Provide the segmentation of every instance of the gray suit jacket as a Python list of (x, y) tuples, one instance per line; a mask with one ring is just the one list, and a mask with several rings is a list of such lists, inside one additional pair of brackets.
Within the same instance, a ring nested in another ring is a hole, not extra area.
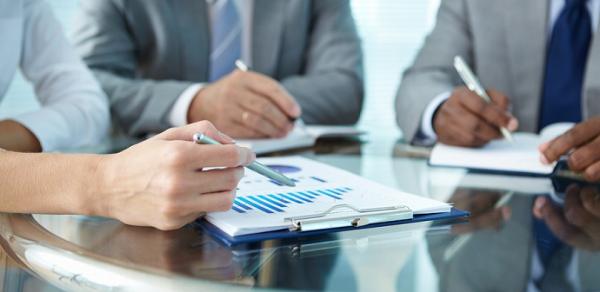
[[(163, 130), (168, 127), (167, 116), (172, 106), (180, 94), (193, 83), (207, 82), (209, 66), (210, 40), (208, 22), (208, 9), (206, 1), (200, 0), (96, 0), (80, 2), (80, 11), (77, 19), (74, 41), (85, 62), (91, 67), (110, 98), (113, 112), (129, 134), (136, 135)], [(303, 118), (307, 123), (348, 124), (357, 122), (362, 107), (363, 93), (363, 70), (361, 46), (348, 0), (254, 0), (252, 48), (253, 69), (277, 80), (296, 98), (303, 110)]]
[[(452, 66), (454, 56), (461, 55), (472, 67), (484, 86), (501, 90), (511, 98), (513, 114), (520, 120), (520, 130), (532, 132), (537, 131), (547, 43), (549, 35), (548, 28), (549, 0), (443, 0), (438, 13), (436, 26), (427, 38), (414, 63), (404, 74), (402, 82), (397, 94), (396, 103), (397, 121), (407, 139), (411, 139), (418, 129), (422, 113), (433, 98), (462, 84)], [(600, 32), (595, 35), (589, 57), (584, 88), (583, 107), (584, 119), (600, 113)]]

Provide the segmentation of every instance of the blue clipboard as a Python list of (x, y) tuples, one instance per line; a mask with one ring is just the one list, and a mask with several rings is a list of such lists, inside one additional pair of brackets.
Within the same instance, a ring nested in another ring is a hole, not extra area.
[(232, 237), (204, 219), (200, 219), (194, 223), (195, 226), (202, 229), (219, 241), (229, 247), (240, 244), (244, 244), (276, 239), (289, 239), (313, 237), (326, 234), (346, 231), (357, 230), (381, 227), (395, 225), (431, 221), (449, 220), (468, 217), (471, 213), (457, 209), (452, 208), (450, 212), (428, 214), (422, 215), (414, 215), (412, 219), (402, 220), (371, 224), (359, 227), (346, 227), (299, 232), (295, 231), (283, 230), (253, 234)]

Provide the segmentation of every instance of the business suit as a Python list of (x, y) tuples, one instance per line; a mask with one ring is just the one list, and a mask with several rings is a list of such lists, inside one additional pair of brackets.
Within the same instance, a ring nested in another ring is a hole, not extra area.
[[(166, 115), (180, 94), (194, 83), (208, 82), (210, 39), (206, 2), (197, 0), (169, 1), (115, 0), (106, 1), (83, 1), (76, 24), (75, 43), (85, 62), (91, 67), (110, 98), (113, 111), (130, 135), (138, 135), (163, 129), (169, 126)], [(362, 105), (363, 85), (361, 49), (348, 1), (341, 0), (313, 1), (294, 0), (290, 1), (266, 0), (255, 0), (253, 13), (252, 56), (253, 70), (278, 80), (297, 100), (303, 111), (303, 119), (308, 123), (320, 123), (343, 124), (357, 122)]]
[[(408, 140), (418, 132), (421, 116), (425, 109), (436, 96), (444, 92), (449, 92), (462, 83), (452, 66), (453, 57), (461, 54), (473, 69), (485, 87), (498, 89), (510, 98), (512, 105), (511, 112), (519, 121), (521, 131), (537, 132), (546, 58), (546, 50), (549, 36), (548, 25), (549, 0), (532, 0), (528, 1), (508, 0), (446, 0), (441, 3), (435, 28), (427, 38), (414, 63), (405, 73), (396, 98), (397, 121)], [(583, 118), (587, 119), (600, 113), (600, 41), (595, 36), (591, 45), (585, 77), (582, 104)]]
[(109, 126), (109, 110), (107, 100), (100, 87), (88, 69), (81, 61), (64, 36), (60, 25), (46, 2), (39, 0), (0, 0), (0, 78), (0, 102), (8, 89), (17, 70), (35, 87), (36, 96), (41, 105), (40, 109), (9, 117), (26, 128), (36, 137), (43, 151), (53, 151), (69, 149), (93, 144), (102, 140), (106, 134)]

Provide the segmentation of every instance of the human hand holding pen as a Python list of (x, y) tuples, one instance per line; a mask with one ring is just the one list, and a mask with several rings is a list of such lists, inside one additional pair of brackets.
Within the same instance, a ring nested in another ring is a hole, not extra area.
[(518, 120), (508, 112), (510, 101), (505, 95), (498, 91), (494, 90), (486, 90), (491, 99), (491, 103), (486, 102), (474, 92), (463, 86), (455, 89), (448, 100), (445, 101), (439, 108), (433, 118), (433, 126), (439, 141), (445, 144), (456, 146), (469, 147), (480, 147), (495, 139), (499, 139), (503, 138), (500, 128), (505, 126), (510, 132), (515, 131), (518, 127)]
[(202, 88), (195, 96), (189, 108), (188, 115), (188, 123), (200, 120), (208, 120), (214, 123), (216, 127), (225, 133), (235, 138), (266, 138), (285, 137), (293, 128), (293, 121), (302, 115), (300, 107), (293, 97), (275, 80), (267, 76), (255, 72), (245, 71), (238, 69), (221, 79)]

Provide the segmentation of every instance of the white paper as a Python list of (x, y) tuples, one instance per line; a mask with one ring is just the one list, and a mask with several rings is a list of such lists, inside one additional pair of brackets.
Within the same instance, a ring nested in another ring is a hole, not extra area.
[(292, 132), (284, 138), (274, 139), (256, 139), (238, 140), (238, 145), (250, 148), (257, 154), (262, 154), (286, 150), (313, 146), (318, 138), (325, 137), (348, 137), (360, 135), (362, 132), (351, 126), (321, 126), (317, 125), (313, 126), (304, 126), (296, 125)]
[[(283, 171), (288, 177), (297, 180), (297, 187), (291, 187), (281, 186), (260, 175), (248, 170), (239, 185), (234, 209), (224, 212), (209, 213), (206, 218), (210, 222), (228, 234), (233, 236), (285, 229), (289, 228), (289, 223), (284, 220), (286, 218), (321, 213), (339, 204), (349, 204), (359, 209), (401, 206), (407, 206), (416, 214), (423, 214), (445, 212), (449, 212), (452, 207), (448, 204), (424, 197), (408, 194), (376, 183), (345, 171), (301, 157), (261, 158), (262, 163)], [(243, 201), (247, 200), (273, 213), (269, 213)], [(258, 200), (280, 210), (276, 210), (254, 200)], [(357, 213), (346, 208), (343, 212), (350, 214)], [(280, 204), (280, 206), (268, 201), (265, 197)], [(284, 198), (287, 204), (273, 197)], [(251, 208), (251, 210), (243, 209), (242, 205)], [(295, 199), (297, 203), (283, 196)], [(299, 192), (313, 196), (301, 195)]]
[(540, 160), (540, 153), (538, 149), (539, 145), (554, 138), (563, 133), (573, 126), (573, 124), (565, 123), (561, 123), (548, 126), (543, 130), (541, 135), (526, 133), (515, 133), (512, 135), (514, 141), (500, 140), (493, 141), (481, 148), (470, 148), (450, 146), (439, 143), (435, 146), (431, 154), (430, 160), (430, 164), (436, 166), (462, 167), (466, 168), (488, 170), (535, 174), (550, 175), (554, 168), (555, 164), (549, 165), (542, 164)]

